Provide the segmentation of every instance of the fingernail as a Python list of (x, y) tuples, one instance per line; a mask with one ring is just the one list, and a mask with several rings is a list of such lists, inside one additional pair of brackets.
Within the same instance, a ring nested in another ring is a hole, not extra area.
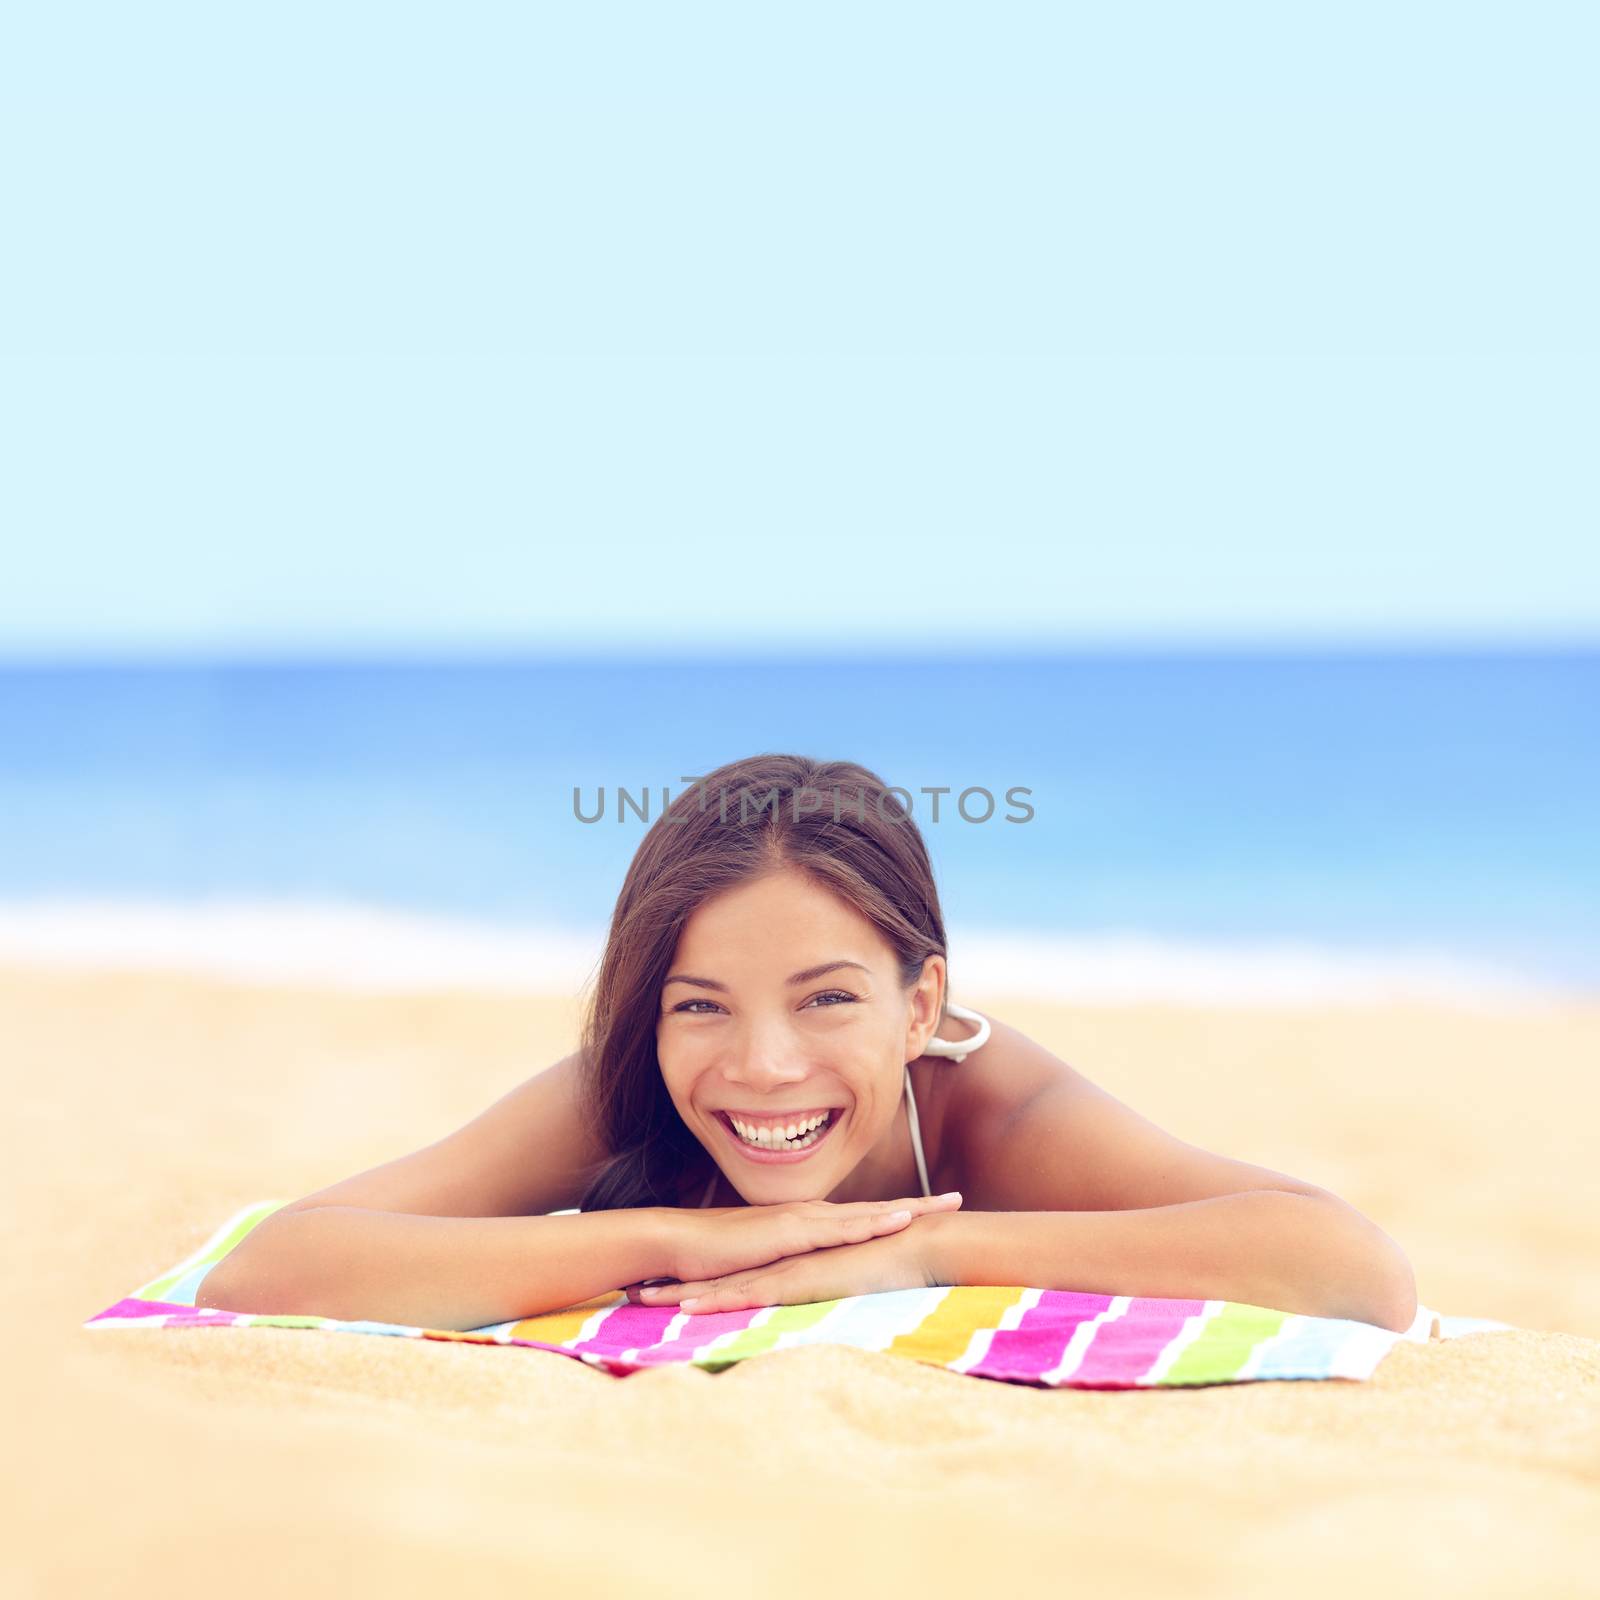
[(679, 1310), (691, 1310), (700, 1303), (698, 1297), (693, 1297), (679, 1302)]
[(888, 1214), (888, 1220), (895, 1221), (902, 1221), (910, 1219), (912, 1215), (911, 1210), (897, 1210)]
[(937, 1197), (943, 1200), (960, 1200), (962, 1197), (960, 1191), (948, 1191)]

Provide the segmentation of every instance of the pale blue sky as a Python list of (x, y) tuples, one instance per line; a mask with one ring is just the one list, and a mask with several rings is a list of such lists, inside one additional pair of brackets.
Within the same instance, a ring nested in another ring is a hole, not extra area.
[(32, 8), (0, 37), (0, 171), (9, 240), (0, 265), (1, 653), (26, 654), (755, 644), (1600, 638), (1600, 264), (1595, 207), (1597, 12), (1587, 5), (912, 5), (355, 6)]

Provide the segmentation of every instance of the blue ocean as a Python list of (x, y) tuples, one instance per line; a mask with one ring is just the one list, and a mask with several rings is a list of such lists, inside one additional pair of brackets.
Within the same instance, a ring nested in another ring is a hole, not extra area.
[(511, 929), (603, 929), (631, 853), (664, 800), (726, 760), (767, 749), (858, 761), (909, 792), (936, 865), (947, 923), (967, 936), (1036, 940), (1041, 951), (1120, 936), (1201, 949), (1290, 944), (1325, 952), (1418, 949), (1600, 991), (1600, 653), (1204, 653), (940, 659), (497, 660), (37, 666), (0, 668), (0, 900), (15, 918), (53, 904), (336, 903)]

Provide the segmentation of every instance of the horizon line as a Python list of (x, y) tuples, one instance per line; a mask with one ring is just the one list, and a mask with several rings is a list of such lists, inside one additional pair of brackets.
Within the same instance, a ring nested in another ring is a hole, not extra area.
[(84, 648), (11, 649), (0, 640), (0, 670), (187, 666), (434, 665), (507, 663), (592, 664), (677, 661), (803, 662), (869, 660), (890, 662), (962, 661), (1122, 656), (1303, 656), (1376, 657), (1466, 655), (1577, 655), (1600, 653), (1600, 629), (1577, 632), (1339, 633), (1180, 634), (949, 638), (730, 639), (719, 641), (668, 639), (561, 639), (489, 638), (477, 640), (368, 639), (225, 642), (193, 641), (156, 646), (112, 641)]

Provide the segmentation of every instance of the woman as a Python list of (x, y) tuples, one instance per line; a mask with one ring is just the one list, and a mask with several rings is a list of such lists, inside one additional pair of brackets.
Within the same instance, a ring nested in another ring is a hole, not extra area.
[(1114, 1294), (1230, 1300), (1406, 1330), (1417, 1312), (1412, 1268), (1395, 1242), (1342, 1199), (1308, 1182), (1198, 1149), (1164, 1132), (1017, 1030), (951, 1002), (943, 919), (925, 842), (895, 793), (860, 765), (766, 753), (719, 768), (676, 799), (641, 841), (619, 895), (578, 1051), (515, 1089), (450, 1138), (281, 1208), (206, 1278), (196, 1304), (470, 1328), (553, 1310), (626, 1285), (630, 1299), (696, 1314), (940, 1284), (1022, 1285)]

